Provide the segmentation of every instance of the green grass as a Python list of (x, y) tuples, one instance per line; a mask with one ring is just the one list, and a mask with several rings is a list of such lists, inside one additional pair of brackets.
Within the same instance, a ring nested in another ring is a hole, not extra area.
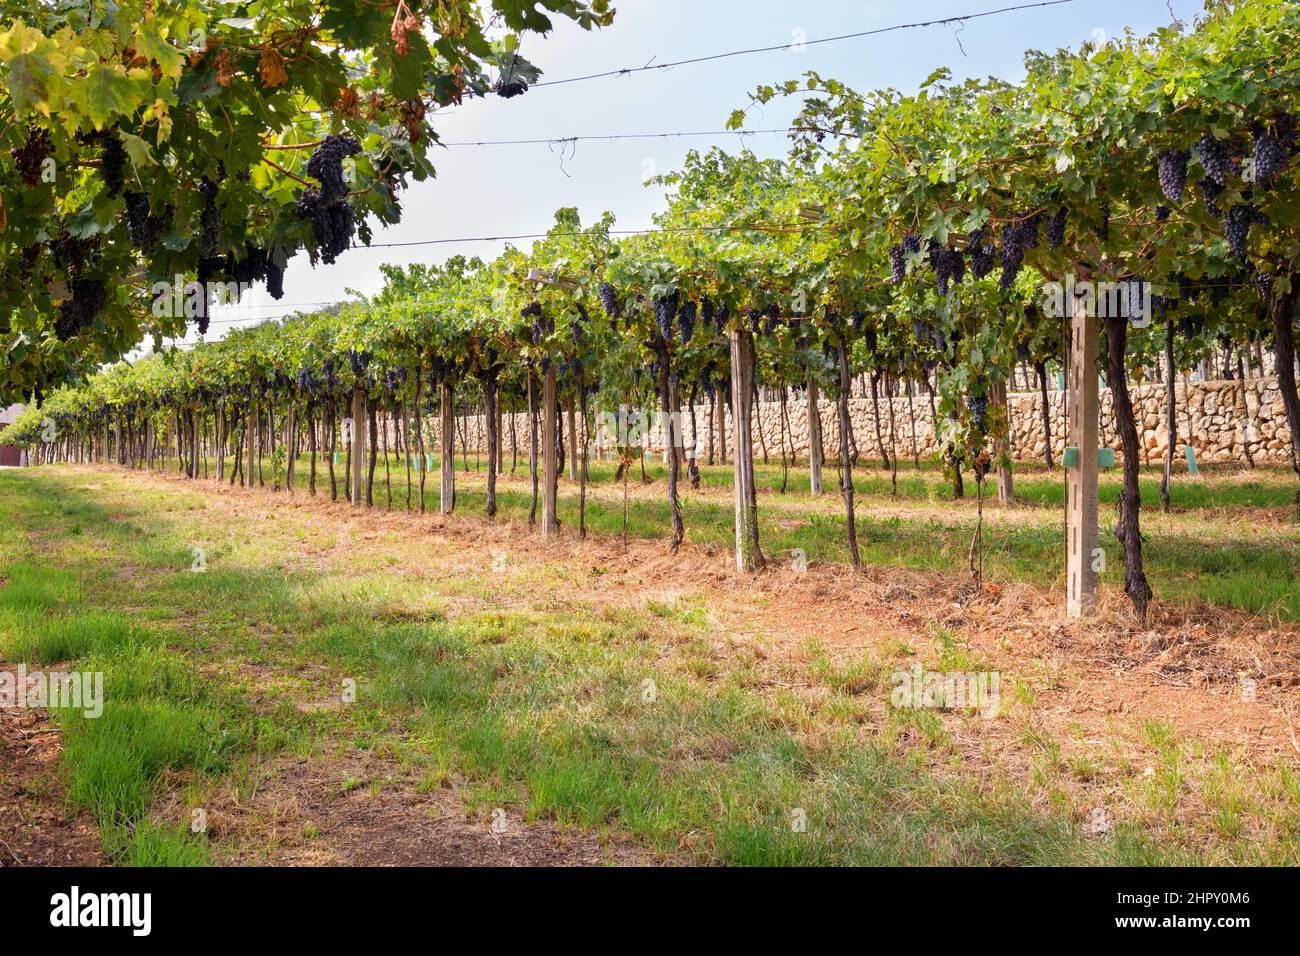
[[(1150, 468), (1142, 481), (1145, 568), (1158, 600), (1199, 601), (1288, 621), (1300, 621), (1300, 523), (1292, 511), (1296, 481), (1288, 469), (1263, 467), (1244, 480), (1237, 469), (1207, 466), (1203, 480), (1176, 474), (1172, 489), (1172, 515), (1159, 514), (1158, 469)], [(974, 481), (967, 481), (967, 501), (953, 503), (951, 487), (931, 462), (916, 471), (905, 461), (900, 466), (897, 497), (892, 496), (889, 474), (863, 465), (856, 470), (857, 530), (862, 559), (869, 564), (963, 573), (976, 522)], [(1064, 588), (1064, 487), (1060, 472), (1020, 464), (1016, 484), (1018, 520), (985, 528), (984, 571), (991, 580), (1027, 581), (1046, 588)], [(797, 548), (811, 561), (848, 562), (845, 523), (837, 492), (810, 499), (806, 465), (789, 471), (787, 492), (780, 494), (780, 465), (756, 465), (760, 491), (760, 537), (767, 557), (786, 562)], [(732, 503), (718, 491), (730, 490), (731, 469), (706, 465), (701, 468), (703, 493), (691, 490), (683, 477), (679, 491), (688, 542), (719, 548), (734, 546)], [(654, 488), (642, 488), (638, 463), (633, 465), (625, 533), (636, 539), (663, 539), (670, 528), (670, 511), (664, 495), (667, 467), (657, 460), (646, 464)], [(611, 462), (593, 462), (585, 519), (589, 533), (611, 537), (624, 535), (624, 507)], [(1109, 557), (1102, 585), (1122, 588), (1123, 569), (1114, 528), (1121, 478), (1114, 470), (1101, 476), (1101, 545)], [(486, 506), (485, 476), (471, 460), (469, 473), (458, 469), (457, 511), (481, 514)], [(526, 483), (501, 481), (497, 495), (499, 515), (515, 521), (527, 520), (531, 496)], [(577, 486), (563, 481), (556, 513), (564, 527), (579, 526)], [(405, 471), (393, 460), (394, 509), (405, 508)], [(439, 474), (426, 475), (426, 508), (436, 510)], [(382, 462), (376, 472), (375, 504), (385, 507)], [(824, 484), (831, 489), (837, 480), (834, 464), (826, 467)], [(986, 519), (997, 522), (997, 505), (986, 501)], [(882, 508), (914, 514), (873, 515)], [(328, 493), (328, 476), (317, 487)], [(526, 476), (526, 461), (517, 473)]]
[[(1024, 720), (1042, 801), (1032, 800), (1025, 781), (978, 764), (967, 771), (950, 722), (980, 718), (886, 709), (890, 671), (913, 661), (957, 669), (982, 667), (979, 656), (936, 625), (931, 648), (886, 647), (841, 661), (813, 641), (793, 682), (817, 693), (766, 688), (757, 658), (719, 656), (707, 597), (653, 598), (638, 606), (593, 605), (577, 593), (583, 572), (566, 563), (516, 563), (499, 579), (452, 545), (404, 539), (390, 529), (321, 560), (337, 543), (334, 529), (286, 513), (261, 520), (205, 511), (202, 489), (154, 491), (124, 473), (98, 475), (92, 491), (75, 472), (44, 469), (1, 474), (0, 658), (41, 663), (70, 660), (105, 674), (106, 710), (98, 721), (63, 712), (63, 769), (70, 801), (93, 812), (115, 861), (140, 864), (202, 864), (214, 851), (210, 841), (156, 815), (163, 793), (209, 794), (254, 758), (290, 747), (359, 749), (397, 761), (430, 789), (457, 780), (472, 811), (511, 806), (525, 818), (620, 834), (666, 853), (731, 864), (1089, 864), (1294, 863), (1300, 824), (1298, 776), (1283, 767), (1256, 767), (1225, 751), (1203, 752), (1164, 723), (1143, 725), (1119, 749), (1147, 755), (1159, 770), (1149, 779), (1133, 761), (1064, 753), (1064, 744), (1032, 731), (1033, 692), (1012, 691), (1021, 675), (1004, 675), (1004, 721)], [(948, 569), (964, 558), (964, 528), (939, 521), (863, 517), (866, 552), (877, 562)], [(768, 533), (769, 552), (800, 545), (816, 560), (834, 559), (842, 527), (835, 515), (792, 511), (804, 525)], [(989, 557), (1006, 574), (1034, 574), (1058, 531), (1016, 525)], [(1089, 805), (1069, 791), (1077, 781), (1125, 795), (1114, 834), (1099, 840), (1081, 829)], [(270, 704), (255, 709), (234, 670), (255, 665), (274, 677)], [(333, 699), (349, 678), (358, 684), (358, 703), (309, 715), (293, 707), (290, 698)], [(689, 502), (693, 536), (714, 533), (729, 514), (720, 503)], [(637, 514), (647, 536), (662, 534), (653, 519), (660, 502), (643, 501)], [(1196, 822), (1187, 820), (1192, 779), (1208, 808)], [(190, 573), (190, 548), (198, 544), (208, 551), (208, 573)], [(508, 515), (526, 507), (526, 497), (511, 489), (501, 497)], [(608, 531), (615, 512), (592, 508), (593, 527)], [(397, 576), (417, 567), (432, 577)]]

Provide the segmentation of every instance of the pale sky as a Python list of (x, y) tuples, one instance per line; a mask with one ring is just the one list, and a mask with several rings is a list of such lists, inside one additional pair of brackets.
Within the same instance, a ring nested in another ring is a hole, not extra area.
[[(375, 227), (374, 244), (546, 232), (558, 207), (577, 206), (585, 223), (610, 209), (620, 228), (647, 228), (661, 201), (661, 191), (643, 186), (645, 176), (675, 169), (688, 149), (720, 145), (738, 149), (741, 137), (721, 134), (731, 110), (748, 104), (748, 95), (758, 84), (781, 82), (813, 69), (860, 89), (891, 87), (910, 93), (937, 67), (947, 66), (958, 76), (1021, 77), (1024, 50), (1075, 47), (1087, 39), (1121, 35), (1126, 27), (1142, 34), (1171, 21), (1171, 11), (1188, 22), (1204, 7), (1199, 0), (1077, 0), (1063, 5), (1004, 13), (958, 25), (937, 25), (780, 51), (741, 56), (631, 75), (533, 89), (515, 99), (479, 98), (434, 119), (444, 143), (689, 131), (713, 134), (686, 138), (495, 146), (455, 146), (431, 151), (438, 176), (403, 193), (403, 222), (386, 230)], [(617, 15), (611, 28), (587, 33), (563, 21), (551, 36), (526, 38), (522, 53), (544, 70), (543, 81), (757, 47), (764, 47), (992, 10), (1026, 0), (830, 0), (615, 0)], [(347, 288), (370, 294), (382, 287), (379, 264), (439, 261), (455, 253), (493, 258), (504, 246), (499, 242), (463, 242), (399, 248), (355, 248), (333, 265), (311, 268), (303, 252), (289, 262), (283, 300), (277, 304), (259, 287), (236, 308), (215, 313), (209, 339), (236, 327), (349, 298)], [(796, 108), (788, 101), (752, 111), (747, 129), (787, 128)], [(759, 155), (783, 156), (788, 142), (783, 135), (756, 134), (743, 139)]]

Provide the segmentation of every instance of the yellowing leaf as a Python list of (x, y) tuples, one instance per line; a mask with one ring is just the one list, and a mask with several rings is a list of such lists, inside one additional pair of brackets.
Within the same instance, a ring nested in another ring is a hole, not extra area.
[(179, 78), (182, 72), (185, 56), (181, 50), (171, 45), (163, 36), (159, 35), (151, 21), (147, 21), (137, 28), (133, 43), (138, 53), (156, 62), (164, 76), (173, 79)]
[(112, 115), (130, 115), (135, 111), (136, 105), (134, 85), (120, 66), (100, 63), (91, 68), (86, 77), (74, 89), (75, 100), (87, 117), (98, 127), (102, 128)]
[(259, 62), (258, 69), (263, 85), (268, 88), (275, 88), (287, 82), (288, 78), (283, 59), (277, 50), (271, 47), (265, 47), (262, 52)]

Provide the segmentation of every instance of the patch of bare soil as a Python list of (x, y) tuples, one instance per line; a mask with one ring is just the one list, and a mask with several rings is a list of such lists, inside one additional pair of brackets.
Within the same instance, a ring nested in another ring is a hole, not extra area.
[[(560, 828), (547, 821), (529, 824), (507, 813), (469, 813), (450, 787), (421, 792), (410, 779), (395, 775), (392, 763), (353, 751), (345, 756), (322, 755), (281, 759), (259, 768), (259, 783), (250, 797), (228, 787), (212, 801), (223, 809), (208, 811), (208, 826), (217, 862), (227, 864), (389, 866), (508, 866), (651, 865), (666, 862), (655, 854), (616, 836), (599, 837), (587, 831)], [(168, 811), (179, 819), (179, 808)]]
[[(43, 708), (0, 708), (0, 866), (100, 866), (106, 863), (97, 829), (86, 812), (74, 812), (67, 806), (58, 774), (60, 735)], [(14, 672), (12, 665), (0, 663), (0, 671)]]

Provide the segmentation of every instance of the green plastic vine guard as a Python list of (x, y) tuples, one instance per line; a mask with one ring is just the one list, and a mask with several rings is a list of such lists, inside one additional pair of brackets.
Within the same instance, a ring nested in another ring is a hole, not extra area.
[[(1115, 450), (1111, 448), (1098, 448), (1098, 468), (1107, 469), (1115, 467), (1116, 461)], [(1075, 446), (1069, 446), (1064, 449), (1062, 457), (1062, 466), (1068, 468), (1077, 468), (1080, 460), (1079, 449)]]

